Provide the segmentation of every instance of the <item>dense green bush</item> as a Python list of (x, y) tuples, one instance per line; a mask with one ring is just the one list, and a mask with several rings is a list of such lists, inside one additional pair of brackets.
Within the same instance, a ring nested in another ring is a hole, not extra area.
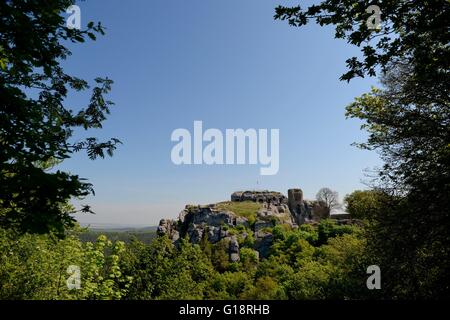
[[(0, 228), (0, 299), (120, 299), (125, 296), (129, 285), (132, 281), (132, 277), (124, 275), (119, 266), (121, 254), (125, 251), (125, 243), (118, 241), (113, 244), (104, 236), (100, 236), (95, 243), (82, 243), (76, 234), (69, 235), (62, 240), (52, 235), (31, 235), (27, 234), (20, 236)], [(80, 271), (80, 289), (68, 290), (67, 281), (71, 275), (68, 271), (69, 266), (77, 266)]]

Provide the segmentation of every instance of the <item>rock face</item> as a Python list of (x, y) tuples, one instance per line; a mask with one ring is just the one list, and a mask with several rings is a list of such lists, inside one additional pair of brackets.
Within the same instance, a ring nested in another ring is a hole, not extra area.
[(330, 218), (330, 210), (326, 205), (324, 202), (318, 201), (312, 201), (306, 200), (304, 201), (310, 213), (311, 219), (315, 221), (319, 221), (322, 219)]
[(269, 203), (278, 205), (281, 204), (286, 204), (287, 200), (285, 196), (279, 192), (269, 191), (242, 191), (234, 192), (231, 196), (231, 201), (250, 201), (264, 203)]
[(288, 189), (288, 203), (290, 211), (296, 223), (300, 225), (301, 224), (310, 222), (315, 221), (319, 221), (322, 219), (330, 217), (330, 211), (326, 204), (322, 202), (303, 199), (303, 191), (300, 189)]
[(273, 242), (273, 236), (271, 233), (261, 232), (257, 232), (256, 236), (255, 247), (255, 251), (256, 249), (258, 253), (259, 251), (259, 257), (264, 258), (268, 257), (268, 256), (270, 252), (270, 248)]
[(214, 205), (202, 206), (193, 206), (189, 205), (179, 214), (179, 221), (183, 224), (205, 225), (218, 227), (224, 225), (235, 226), (238, 224), (247, 224), (247, 219), (237, 216), (233, 212), (227, 211), (220, 211), (216, 210)]
[(168, 235), (168, 237), (174, 241), (177, 241), (179, 238), (179, 232), (176, 230), (174, 221), (172, 220), (162, 219), (159, 224), (158, 228), (157, 229), (157, 235), (160, 236), (164, 235)]
[(182, 236), (188, 235), (192, 242), (199, 243), (205, 232), (210, 243), (215, 243), (228, 236), (228, 232), (226, 230), (230, 227), (235, 227), (242, 224), (245, 227), (249, 227), (248, 220), (244, 217), (237, 216), (233, 212), (218, 210), (215, 205), (197, 206), (187, 205), (183, 211), (179, 215), (179, 226), (177, 229)]
[[(268, 256), (273, 239), (271, 228), (278, 224), (287, 224), (294, 228), (303, 223), (310, 223), (330, 216), (328, 208), (322, 203), (303, 199), (303, 193), (301, 189), (289, 189), (287, 198), (279, 192), (269, 191), (242, 191), (234, 192), (231, 196), (231, 202), (238, 202), (249, 201), (260, 203), (260, 208), (256, 213), (256, 218), (251, 221), (230, 211), (220, 209), (216, 204), (204, 205), (188, 205), (180, 213), (177, 221), (164, 219), (161, 220), (157, 230), (159, 236), (167, 235), (176, 244), (180, 238), (187, 236), (194, 243), (199, 243), (206, 238), (212, 245), (224, 239), (228, 244), (229, 261), (236, 262), (240, 260), (239, 242), (245, 239), (250, 231), (254, 233), (254, 249), (258, 251), (260, 257), (264, 258)], [(239, 234), (240, 240), (236, 237), (236, 232), (229, 231), (238, 228), (248, 230)]]
[(231, 262), (235, 262), (240, 261), (239, 242), (238, 244), (237, 238), (233, 236), (234, 237), (231, 237), (229, 244), (229, 250), (230, 260)]
[(288, 203), (289, 209), (294, 219), (297, 224), (302, 224), (309, 220), (309, 214), (307, 209), (303, 200), (303, 191), (300, 189), (289, 189), (288, 192)]

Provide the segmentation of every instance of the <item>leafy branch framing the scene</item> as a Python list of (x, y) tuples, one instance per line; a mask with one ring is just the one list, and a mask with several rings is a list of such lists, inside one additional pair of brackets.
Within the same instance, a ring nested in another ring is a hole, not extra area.
[[(89, 103), (85, 109), (68, 105), (66, 99), (69, 91), (80, 92), (90, 89), (88, 82), (64, 72), (62, 62), (70, 56), (71, 52), (66, 45), (70, 43), (84, 43), (86, 38), (96, 40), (96, 34), (105, 35), (105, 30), (101, 23), (88, 22), (86, 29), (69, 28), (66, 24), (64, 12), (74, 1), (64, 0), (36, 1), (5, 0), (0, 3), (0, 11), (2, 15), (0, 22), (0, 181), (0, 225), (22, 232), (46, 233), (51, 231), (63, 236), (66, 228), (72, 226), (75, 220), (70, 213), (61, 209), (61, 205), (74, 197), (83, 197), (93, 192), (92, 185), (76, 175), (58, 170), (51, 172), (36, 165), (54, 159), (63, 160), (71, 157), (74, 152), (85, 150), (90, 159), (102, 158), (106, 155), (112, 156), (113, 152), (121, 142), (116, 137), (106, 141), (100, 141), (94, 137), (89, 137), (83, 141), (71, 142), (75, 128), (89, 129), (102, 128), (102, 124), (108, 114), (113, 103), (104, 97), (110, 92), (113, 81), (107, 78), (96, 78)], [(90, 207), (86, 206), (80, 211), (91, 212)]]

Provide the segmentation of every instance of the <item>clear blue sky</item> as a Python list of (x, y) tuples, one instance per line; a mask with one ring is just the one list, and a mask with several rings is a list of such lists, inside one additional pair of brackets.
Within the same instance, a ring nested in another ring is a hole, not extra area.
[[(94, 184), (96, 195), (80, 202), (92, 205), (97, 215), (76, 215), (79, 222), (119, 225), (155, 225), (163, 217), (174, 218), (187, 203), (210, 203), (228, 199), (232, 191), (259, 188), (287, 192), (288, 188), (301, 187), (307, 198), (313, 198), (320, 187), (327, 186), (338, 191), (341, 197), (354, 190), (363, 188), (364, 170), (379, 165), (378, 155), (352, 147), (351, 142), (365, 140), (365, 133), (359, 130), (359, 121), (345, 119), (345, 106), (376, 83), (376, 79), (355, 80), (349, 83), (339, 81), (339, 76), (346, 70), (345, 59), (359, 52), (344, 41), (333, 39), (333, 30), (312, 25), (304, 28), (293, 28), (282, 22), (273, 20), (274, 10), (277, 4), (296, 5), (297, 1), (228, 0), (224, 1), (186, 0), (115, 0), (105, 1), (92, 0), (79, 2), (83, 26), (89, 21), (100, 21), (107, 28), (106, 35), (96, 41), (70, 47), (74, 53), (65, 64), (68, 72), (88, 80), (107, 75), (115, 81), (110, 97), (116, 104), (102, 130), (90, 133), (104, 138), (117, 137), (124, 142), (113, 158), (91, 161), (82, 153), (63, 163), (63, 168), (86, 178)], [(193, 120), (202, 120), (205, 128), (280, 128), (280, 170), (276, 176), (259, 176), (259, 165), (223, 166), (176, 166), (171, 162), (170, 152), (174, 144), (169, 138), (176, 127), (192, 130)], [(69, 100), (75, 107), (86, 104), (86, 95), (74, 95)]]

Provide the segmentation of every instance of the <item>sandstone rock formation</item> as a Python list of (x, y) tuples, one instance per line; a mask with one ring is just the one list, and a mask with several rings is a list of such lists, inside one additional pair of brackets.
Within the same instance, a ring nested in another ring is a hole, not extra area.
[(311, 200), (303, 200), (303, 191), (300, 189), (288, 189), (288, 205), (293, 217), (297, 224), (301, 224), (316, 221), (330, 217), (330, 210), (325, 203), (319, 201)]
[[(248, 201), (260, 204), (259, 208), (255, 213), (255, 219), (250, 220), (231, 211), (221, 209), (218, 204), (203, 205), (188, 205), (180, 213), (177, 221), (164, 219), (161, 220), (157, 230), (158, 236), (166, 235), (176, 243), (182, 237), (186, 236), (194, 243), (200, 243), (205, 237), (212, 245), (224, 239), (228, 244), (229, 258), (231, 262), (239, 261), (239, 242), (235, 232), (231, 233), (230, 230), (239, 228), (254, 234), (254, 249), (258, 251), (261, 258), (268, 257), (270, 247), (273, 241), (273, 236), (270, 231), (276, 224), (287, 224), (294, 228), (303, 223), (311, 223), (330, 216), (329, 210), (323, 202), (303, 200), (303, 193), (301, 189), (289, 189), (287, 198), (279, 192), (269, 191), (242, 191), (234, 192), (231, 196), (231, 203)], [(248, 232), (240, 232), (240, 239), (244, 239), (248, 236)]]
[(236, 262), (240, 260), (239, 244), (236, 237), (232, 236), (229, 243), (229, 249), (230, 261), (232, 262)]
[(266, 191), (240, 191), (234, 192), (231, 196), (231, 201), (251, 201), (263, 203), (270, 203), (278, 205), (281, 204), (286, 204), (287, 200), (285, 196), (279, 192), (264, 190)]
[(176, 230), (175, 225), (173, 220), (162, 219), (159, 224), (158, 228), (157, 229), (157, 235), (160, 236), (166, 235), (171, 239), (176, 242), (179, 238), (179, 232)]
[(270, 248), (273, 242), (273, 236), (271, 233), (265, 232), (259, 232), (256, 234), (255, 249), (260, 254), (258, 255), (262, 258), (266, 258), (269, 254)]

